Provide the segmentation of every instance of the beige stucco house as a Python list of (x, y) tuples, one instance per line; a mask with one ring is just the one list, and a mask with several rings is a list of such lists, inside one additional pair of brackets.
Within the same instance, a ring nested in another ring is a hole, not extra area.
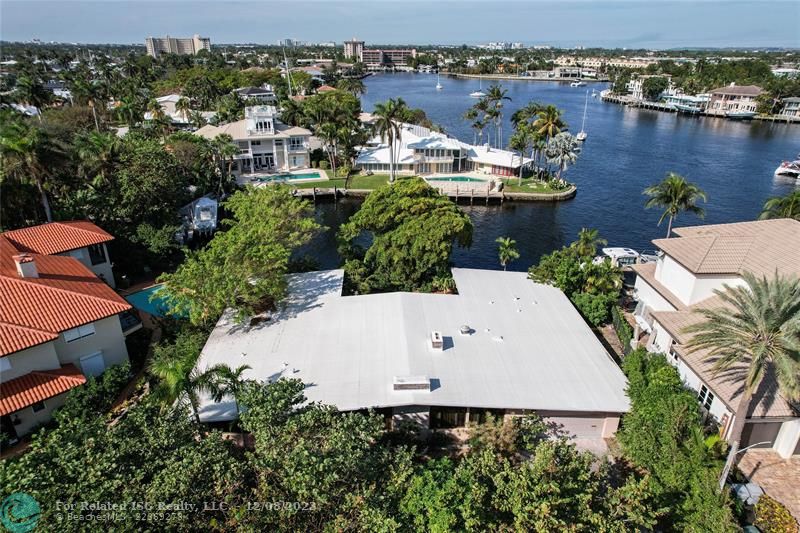
[[(688, 326), (703, 319), (697, 310), (721, 306), (722, 301), (713, 290), (745, 285), (742, 273), (750, 272), (758, 276), (772, 276), (777, 272), (783, 275), (800, 276), (800, 221), (788, 219), (760, 221), (678, 228), (673, 230), (678, 237), (652, 241), (661, 251), (656, 263), (634, 265), (637, 276), (635, 287), (638, 304), (635, 311), (636, 337), (650, 351), (663, 353), (679, 371), (685, 383), (697, 393), (698, 400), (711, 417), (719, 423), (721, 437), (729, 438), (735, 414), (741, 398), (743, 375), (739, 370), (715, 374), (705, 351), (691, 353), (686, 346), (691, 337), (684, 330)], [(783, 457), (800, 454), (800, 413), (797, 405), (781, 395), (773, 369), (769, 369), (752, 399), (740, 445), (772, 448)]]

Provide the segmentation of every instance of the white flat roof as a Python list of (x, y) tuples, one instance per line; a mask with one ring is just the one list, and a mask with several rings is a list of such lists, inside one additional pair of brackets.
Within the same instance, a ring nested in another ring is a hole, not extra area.
[[(222, 317), (206, 343), (197, 365), (201, 370), (222, 362), (234, 367), (247, 363), (251, 368), (243, 377), (263, 381), (289, 377), (304, 380), (306, 398), (348, 410), (412, 405), (522, 409), (592, 413), (622, 413), (628, 410), (624, 375), (563, 293), (556, 288), (528, 281), (525, 273), (466, 269), (452, 269), (459, 294), (391, 293), (341, 297), (342, 269), (289, 276), (290, 294), (285, 308), (269, 321), (252, 327), (235, 324), (228, 313)], [(207, 397), (201, 399), (200, 418), (206, 422), (235, 419), (233, 401), (214, 403)], [(396, 379), (423, 376), (430, 379), (430, 390), (393, 390)], [(430, 348), (430, 334), (439, 330), (444, 338), (444, 351)], [(459, 333), (464, 324), (473, 330), (469, 336)]]

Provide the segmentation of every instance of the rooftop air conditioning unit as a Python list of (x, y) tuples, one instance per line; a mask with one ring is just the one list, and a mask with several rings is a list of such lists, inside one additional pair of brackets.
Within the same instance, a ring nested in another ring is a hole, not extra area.
[(417, 391), (430, 391), (431, 386), (430, 383), (430, 379), (426, 376), (394, 376), (393, 381), (393, 390), (398, 391), (410, 390)]
[(443, 351), (444, 347), (444, 343), (443, 338), (440, 332), (435, 330), (431, 332), (430, 337), (431, 349), (438, 351)]

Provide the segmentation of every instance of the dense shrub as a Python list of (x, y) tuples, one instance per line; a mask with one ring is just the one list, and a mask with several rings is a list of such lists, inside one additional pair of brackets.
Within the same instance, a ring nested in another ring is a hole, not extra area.
[(587, 321), (594, 326), (599, 326), (603, 324), (607, 321), (609, 314), (609, 310), (616, 300), (616, 295), (600, 294), (581, 293), (573, 294), (572, 299), (573, 303)]
[(798, 533), (798, 523), (792, 515), (784, 505), (767, 495), (762, 495), (759, 499), (755, 507), (755, 511), (756, 517), (755, 524), (759, 529), (765, 533)]
[(623, 349), (623, 353), (628, 353), (631, 348), (631, 342), (634, 332), (630, 325), (624, 318), (622, 309), (618, 306), (614, 305), (611, 310), (612, 322), (615, 330)]
[(95, 417), (109, 410), (122, 390), (131, 379), (130, 363), (126, 363), (109, 367), (102, 375), (95, 377), (89, 377), (84, 385), (73, 389), (68, 393), (64, 405), (57, 412), (55, 416), (56, 420), (61, 421), (65, 419), (85, 419)]

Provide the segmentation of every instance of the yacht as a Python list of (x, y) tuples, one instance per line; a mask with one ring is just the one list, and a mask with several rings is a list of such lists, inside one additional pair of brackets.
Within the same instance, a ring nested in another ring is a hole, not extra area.
[(774, 174), (776, 176), (786, 176), (796, 178), (800, 177), (800, 154), (798, 154), (798, 159), (791, 161), (783, 161), (775, 171)]
[(650, 263), (657, 261), (658, 257), (657, 253), (653, 252), (644, 252), (640, 253), (630, 248), (622, 247), (606, 247), (601, 249), (602, 254), (594, 258), (593, 263), (597, 264), (609, 259), (614, 266), (623, 269), (627, 269), (636, 264)]
[(572, 87), (581, 87), (586, 86), (586, 83), (580, 80), (576, 80), (578, 81), (571, 82), (570, 85)]
[(676, 103), (671, 105), (679, 112), (690, 114), (698, 114), (703, 110), (699, 106), (695, 105), (680, 103)]
[(576, 136), (576, 140), (581, 142), (585, 141), (588, 135), (585, 131), (585, 125), (587, 109), (588, 101), (588, 95), (589, 93), (587, 89), (586, 93), (584, 110), (583, 115), (582, 126), (580, 132)]
[(756, 112), (752, 111), (732, 111), (725, 113), (726, 118), (733, 120), (749, 120), (756, 116)]
[(479, 90), (473, 92), (469, 94), (470, 97), (475, 98), (482, 98), (486, 96), (486, 95), (487, 94), (482, 91), (482, 78), (479, 78)]
[(437, 73), (437, 79), (436, 90), (442, 90), (443, 88), (443, 87), (440, 82), (440, 76), (438, 72)]

